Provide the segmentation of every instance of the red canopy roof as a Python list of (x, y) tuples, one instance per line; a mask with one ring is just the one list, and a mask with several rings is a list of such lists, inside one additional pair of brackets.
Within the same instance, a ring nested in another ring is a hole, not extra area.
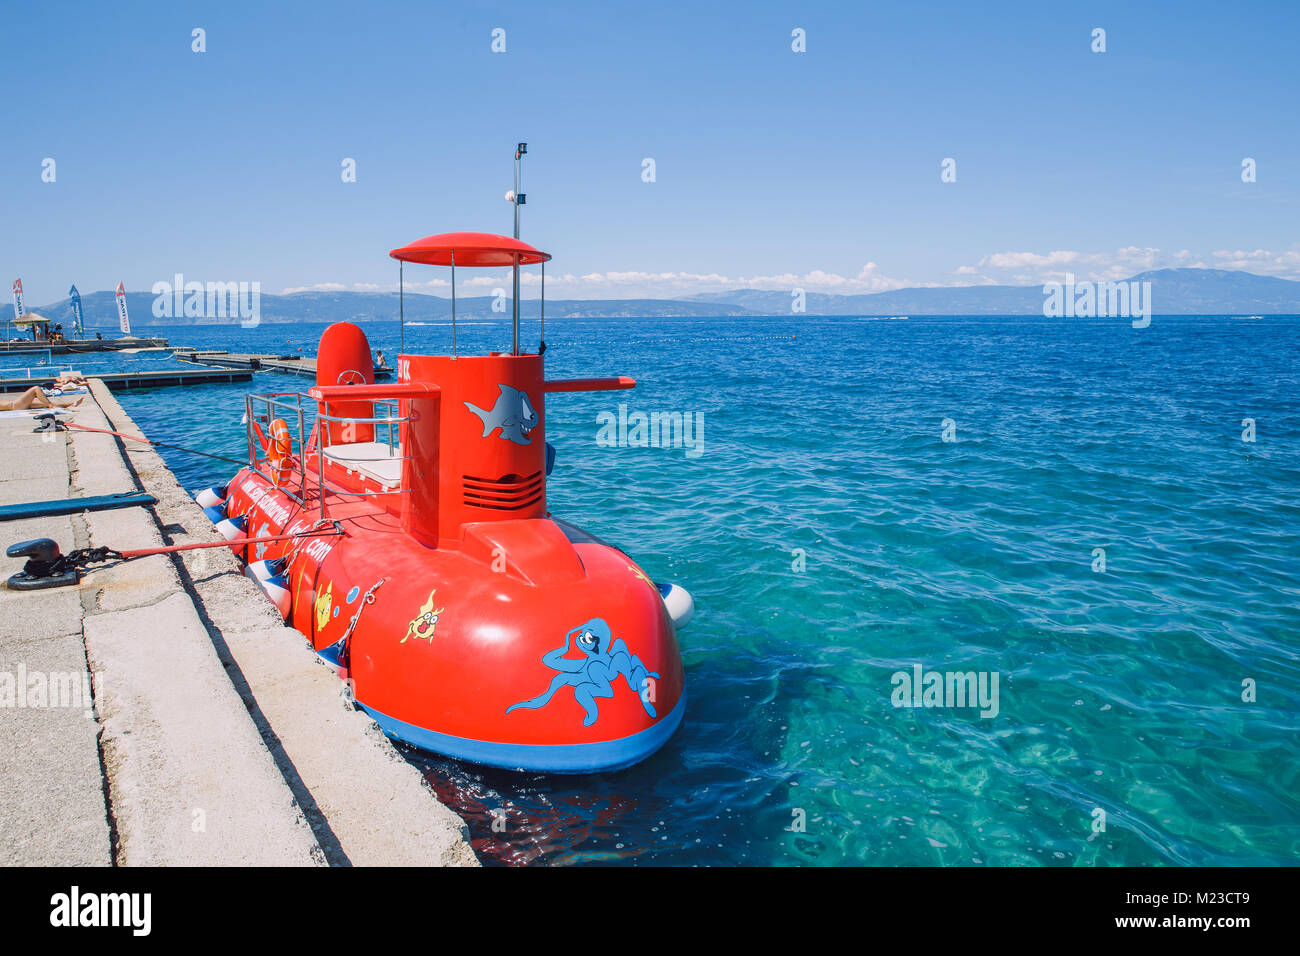
[(456, 232), (428, 236), (390, 252), (391, 258), (418, 263), (447, 266), (452, 265), (452, 253), (455, 252), (455, 265), (463, 267), (502, 267), (514, 265), (516, 261), (522, 265), (535, 264), (550, 260), (551, 256), (519, 240), (501, 235), (471, 232)]

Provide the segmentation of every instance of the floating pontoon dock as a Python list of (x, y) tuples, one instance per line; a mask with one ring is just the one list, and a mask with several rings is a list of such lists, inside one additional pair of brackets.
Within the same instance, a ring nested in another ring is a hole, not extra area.
[[(96, 373), (91, 377), (102, 380), (108, 388), (114, 391), (172, 386), (186, 386), (241, 382), (249, 382), (252, 378), (252, 371), (205, 369), (160, 371), (136, 371), (105, 373)], [(0, 392), (21, 392), (35, 385), (49, 385), (57, 376), (59, 369), (51, 369), (51, 374), (41, 377), (0, 379)]]
[(56, 343), (45, 341), (20, 341), (16, 340), (0, 341), (0, 353), (49, 352), (55, 354), (76, 354), (130, 350), (168, 348), (168, 341), (163, 338), (134, 338), (129, 337), (112, 339), (74, 339)]
[[(312, 356), (232, 353), (215, 350), (196, 350), (184, 347), (172, 349), (173, 355), (180, 360), (200, 364), (228, 368), (248, 369), (254, 371), (269, 370), (310, 377), (314, 380), (316, 375), (316, 358)], [(375, 366), (373, 370), (374, 378), (380, 380), (391, 378), (392, 368)]]

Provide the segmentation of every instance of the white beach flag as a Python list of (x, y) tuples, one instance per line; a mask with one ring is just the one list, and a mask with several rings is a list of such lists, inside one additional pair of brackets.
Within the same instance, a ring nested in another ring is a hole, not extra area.
[(15, 320), (21, 319), (25, 312), (25, 308), (23, 304), (23, 292), (21, 279), (16, 279), (13, 284), (12, 288), (14, 300), (14, 306)]
[(130, 325), (125, 292), (123, 284), (120, 281), (117, 286), (116, 295), (116, 300), (118, 308), (121, 332), (125, 335), (130, 335)]

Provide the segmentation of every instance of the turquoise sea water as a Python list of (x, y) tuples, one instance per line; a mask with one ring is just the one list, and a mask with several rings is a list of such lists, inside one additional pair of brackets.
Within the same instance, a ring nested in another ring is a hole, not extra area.
[[(553, 511), (626, 548), (656, 580), (677, 580), (695, 594), (698, 617), (681, 635), (689, 698), (685, 726), (653, 759), (618, 774), (571, 778), (496, 772), (413, 753), (435, 790), (468, 820), (486, 863), (1111, 865), (1296, 864), (1300, 853), (1300, 319), (1160, 318), (1138, 331), (1125, 320), (963, 319), (870, 320), (801, 317), (562, 320), (547, 323), (550, 376), (634, 375), (635, 392), (548, 396), (547, 436), (559, 453), (548, 496)], [(242, 385), (122, 393), (123, 404), (149, 436), (242, 456)], [(924, 669), (997, 674), (1000, 712), (989, 720), (970, 709), (893, 707), (891, 675)], [(703, 413), (704, 450), (598, 447), (596, 415), (623, 402), (633, 411)], [(321, 326), (163, 329), (173, 343), (247, 351), (313, 351)], [(166, 452), (186, 488), (203, 488), (229, 474), (220, 462)], [(508, 346), (508, 326), (495, 322), (459, 328), (462, 349)], [(446, 351), (448, 327), (407, 327), (409, 351)], [(257, 391), (301, 389), (307, 380), (262, 373)], [(364, 326), (393, 362), (397, 327)], [(145, 354), (85, 361), (163, 367), (171, 360)], [(1243, 680), (1255, 681), (1257, 700), (1243, 703)], [(1255, 442), (1243, 441), (1243, 419), (1255, 420)], [(505, 833), (493, 832), (494, 811), (504, 811)]]

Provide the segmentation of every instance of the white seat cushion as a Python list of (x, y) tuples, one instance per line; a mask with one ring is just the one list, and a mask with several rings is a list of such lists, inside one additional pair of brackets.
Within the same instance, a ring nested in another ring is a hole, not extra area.
[(400, 484), (403, 460), (399, 450), (384, 443), (372, 442), (331, 445), (324, 449), (325, 457), (347, 469), (382, 483), (386, 487), (396, 487)]

